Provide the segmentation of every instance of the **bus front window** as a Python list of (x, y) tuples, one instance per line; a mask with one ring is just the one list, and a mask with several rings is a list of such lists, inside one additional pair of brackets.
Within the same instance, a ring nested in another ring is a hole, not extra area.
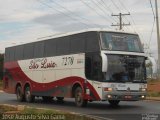
[(106, 74), (106, 81), (111, 82), (145, 82), (145, 57), (134, 56), (122, 55), (107, 55), (108, 61), (108, 70)]
[(115, 51), (119, 51), (134, 52), (143, 52), (141, 43), (140, 42), (138, 35), (129, 34), (119, 33), (110, 33), (102, 32), (101, 37), (102, 35), (101, 45), (102, 43), (102, 49), (106, 50)]

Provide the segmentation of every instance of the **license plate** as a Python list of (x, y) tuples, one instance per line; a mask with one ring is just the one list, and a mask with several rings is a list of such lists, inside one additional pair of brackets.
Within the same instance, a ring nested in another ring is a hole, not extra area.
[(133, 97), (131, 96), (127, 96), (129, 95), (125, 96), (125, 99), (131, 99)]

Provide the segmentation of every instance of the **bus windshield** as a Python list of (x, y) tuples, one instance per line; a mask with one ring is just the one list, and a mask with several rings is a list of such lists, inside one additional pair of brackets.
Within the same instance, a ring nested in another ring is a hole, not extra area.
[(130, 34), (116, 33), (112, 33), (102, 32), (101, 35), (102, 40), (101, 41), (102, 49), (106, 50), (115, 51), (120, 51), (135, 52), (143, 52), (142, 46), (139, 38), (138, 35)]
[(106, 81), (115, 82), (145, 82), (145, 76), (146, 72), (145, 67), (145, 57), (136, 56), (122, 55), (107, 55), (108, 61), (108, 72), (106, 74)]

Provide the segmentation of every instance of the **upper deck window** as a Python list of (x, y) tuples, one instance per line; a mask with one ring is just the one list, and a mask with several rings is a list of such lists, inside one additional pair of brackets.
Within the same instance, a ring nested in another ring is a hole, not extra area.
[(102, 32), (101, 36), (102, 35), (101, 45), (102, 43), (102, 49), (113, 51), (120, 51), (135, 52), (143, 52), (142, 46), (139, 38), (138, 35), (129, 34), (121, 33), (110, 33)]

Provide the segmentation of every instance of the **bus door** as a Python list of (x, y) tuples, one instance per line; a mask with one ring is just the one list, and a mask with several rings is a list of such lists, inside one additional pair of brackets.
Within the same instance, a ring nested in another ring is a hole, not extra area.
[(101, 65), (102, 61), (101, 63), (101, 58), (99, 54), (92, 54), (94, 53), (90, 54), (92, 53), (86, 55), (85, 68), (85, 72), (87, 79), (91, 80), (91, 83), (94, 88), (100, 97), (101, 99), (102, 97), (102, 81), (101, 83), (102, 77), (102, 70)]

